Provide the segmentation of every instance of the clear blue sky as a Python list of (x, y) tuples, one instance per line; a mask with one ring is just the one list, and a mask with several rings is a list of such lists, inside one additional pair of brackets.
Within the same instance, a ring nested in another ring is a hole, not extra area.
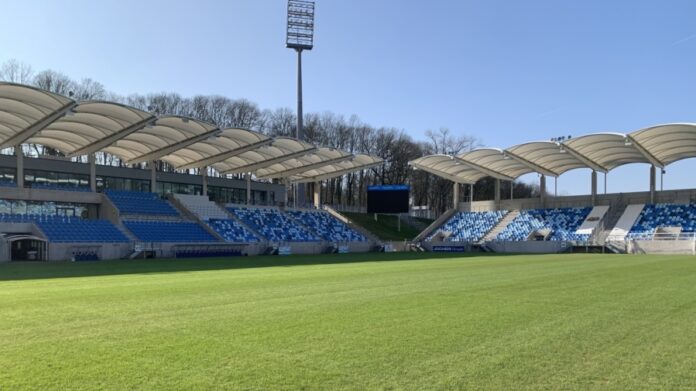
[[(598, 131), (626, 132), (665, 122), (696, 122), (696, 1), (534, 1), (416, 1), (317, 0), (316, 48), (305, 55), (305, 111), (327, 111), (348, 115), (355, 114), (370, 125), (400, 127), (416, 138), (424, 138), (425, 129), (447, 127), (457, 134), (474, 135), (486, 146), (504, 147), (523, 142), (570, 134), (575, 136)], [(264, 108), (295, 107), (295, 55), (284, 47), (286, 1), (282, 0), (210, 1), (73, 1), (61, 2), (0, 0), (0, 62), (12, 58), (31, 64), (37, 70), (52, 68), (75, 78), (91, 77), (119, 94), (171, 91), (184, 95), (213, 94), (248, 98)], [(647, 190), (648, 166), (630, 165), (610, 172), (608, 192)], [(664, 188), (696, 187), (696, 160), (690, 159), (668, 167)], [(559, 193), (580, 194), (589, 192), (589, 170), (575, 170), (559, 178)]]

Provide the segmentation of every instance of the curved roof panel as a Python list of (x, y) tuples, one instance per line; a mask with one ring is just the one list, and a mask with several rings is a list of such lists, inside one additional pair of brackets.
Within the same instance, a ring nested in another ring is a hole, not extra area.
[(408, 163), (417, 168), (456, 182), (469, 184), (474, 183), (487, 175), (479, 170), (449, 155), (444, 155), (439, 154), (435, 155), (429, 155), (414, 160)]
[(0, 82), (0, 148), (10, 147), (24, 142), (39, 130), (62, 116), (76, 105), (75, 101), (63, 96), (29, 86), (4, 82)]
[(505, 150), (506, 154), (512, 158), (525, 163), (540, 173), (551, 176), (558, 176), (568, 171), (579, 168), (585, 168), (589, 167), (573, 155), (562, 151), (558, 143), (550, 141), (539, 141), (521, 144), (511, 147)]
[(29, 142), (48, 146), (72, 156), (88, 154), (98, 151), (119, 139), (128, 135), (154, 121), (155, 117), (148, 113), (129, 106), (106, 102), (93, 101), (81, 103), (75, 107), (71, 113), (55, 121), (27, 140)]
[(528, 166), (523, 164), (516, 160), (510, 158), (505, 154), (503, 150), (495, 148), (480, 148), (457, 155), (457, 158), (477, 169), (495, 178), (507, 180), (511, 180), (520, 176), (534, 171)]
[(352, 158), (352, 154), (337, 149), (329, 148), (319, 148), (315, 151), (303, 156), (282, 161), (257, 171), (255, 175), (260, 178), (286, 178), (328, 165), (338, 163)]
[(183, 169), (204, 167), (212, 164), (260, 147), (272, 143), (273, 140), (268, 136), (249, 130), (237, 128), (228, 128), (223, 130), (215, 137), (198, 142), (177, 150), (161, 158), (174, 166), (178, 169)]
[(157, 159), (169, 153), (208, 138), (220, 130), (214, 125), (186, 117), (176, 116), (164, 116), (159, 118), (151, 125), (132, 133), (118, 140), (102, 150), (120, 157), (130, 164), (143, 162)]
[(619, 133), (596, 133), (578, 137), (562, 142), (561, 144), (566, 152), (571, 154), (591, 168), (597, 171), (606, 172), (624, 164), (635, 163), (651, 163), (641, 151), (640, 151), (628, 140), (626, 135)]
[(290, 178), (290, 182), (301, 183), (313, 182), (338, 177), (353, 172), (366, 169), (380, 165), (384, 163), (383, 159), (373, 156), (365, 154), (358, 154), (353, 156), (350, 160), (346, 160), (333, 164), (327, 165), (306, 171)]
[(659, 125), (639, 130), (628, 135), (638, 146), (643, 148), (658, 161), (663, 166), (683, 159), (696, 157), (696, 124), (692, 123), (676, 123), (672, 124)]
[(279, 137), (274, 139), (272, 143), (237, 155), (216, 163), (211, 164), (215, 169), (224, 174), (252, 172), (262, 168), (267, 167), (282, 161), (302, 156), (317, 149), (312, 144), (292, 138), (286, 137)]

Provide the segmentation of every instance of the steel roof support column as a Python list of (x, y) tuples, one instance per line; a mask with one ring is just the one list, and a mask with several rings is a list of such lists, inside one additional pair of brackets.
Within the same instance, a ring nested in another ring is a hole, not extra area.
[(151, 172), (150, 185), (151, 192), (156, 193), (157, 193), (157, 175), (155, 161), (149, 161), (148, 164), (149, 167)]
[(454, 181), (453, 186), (453, 208), (457, 211), (459, 207), (460, 195), (460, 184)]
[(248, 173), (245, 173), (246, 185), (246, 204), (249, 205), (251, 204), (251, 173), (246, 172)]
[(650, 168), (650, 202), (653, 203), (655, 202), (655, 198), (656, 178), (656, 169), (655, 165), (651, 165)]
[(495, 181), (494, 191), (494, 195), (495, 207), (500, 210), (501, 204), (501, 180), (496, 178)]
[(21, 143), (15, 146), (16, 166), (16, 183), (18, 188), (24, 188), (24, 156)]
[(591, 176), (591, 201), (593, 206), (596, 206), (597, 188), (597, 171), (593, 170), (592, 169)]
[(96, 158), (94, 153), (92, 153), (88, 155), (89, 168), (90, 176), (89, 178), (90, 188), (92, 192), (96, 192), (97, 191), (96, 176)]
[(319, 181), (315, 181), (313, 184), (313, 195), (314, 207), (318, 209), (320, 209), (321, 203), (321, 192), (320, 194), (321, 185)]
[(207, 174), (207, 166), (206, 166), (199, 168), (202, 181), (202, 194), (203, 196), (207, 196), (208, 192), (207, 179), (208, 175)]
[(546, 176), (542, 174), (540, 177), (540, 197), (541, 207), (544, 208), (546, 207)]

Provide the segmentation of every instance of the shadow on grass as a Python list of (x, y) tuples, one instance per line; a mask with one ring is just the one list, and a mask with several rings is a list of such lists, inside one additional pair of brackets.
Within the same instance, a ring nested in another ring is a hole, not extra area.
[(484, 254), (476, 253), (425, 253), (407, 252), (401, 253), (320, 254), (314, 255), (269, 256), (230, 257), (224, 258), (121, 260), (85, 262), (17, 262), (0, 264), (0, 281), (100, 276), (134, 274), (163, 273), (238, 269), (273, 267), (285, 267), (357, 263), (364, 262), (382, 262), (444, 258), (467, 257)]

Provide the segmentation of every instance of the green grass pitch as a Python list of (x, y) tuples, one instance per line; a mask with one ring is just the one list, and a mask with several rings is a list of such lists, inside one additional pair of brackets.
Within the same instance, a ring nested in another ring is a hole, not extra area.
[(0, 390), (29, 389), (167, 389), (325, 390), (412, 389), (696, 389), (696, 257), (679, 256), (561, 255), (461, 256), (407, 253), (333, 255), (194, 260), (122, 261), (94, 263), (0, 264)]

